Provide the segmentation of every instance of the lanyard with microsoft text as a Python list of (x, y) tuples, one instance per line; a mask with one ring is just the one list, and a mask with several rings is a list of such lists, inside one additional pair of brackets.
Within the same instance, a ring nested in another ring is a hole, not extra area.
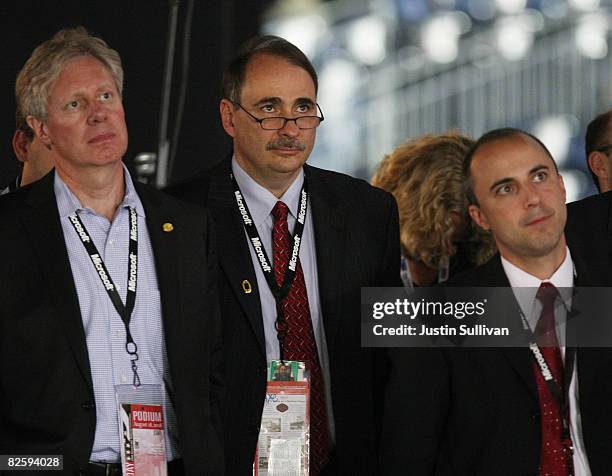
[(536, 337), (534, 333), (531, 329), (525, 316), (521, 309), (519, 311), (522, 321), (524, 331), (529, 337), (529, 348), (545, 382), (551, 393), (560, 406), (562, 425), (562, 438), (566, 443), (568, 451), (573, 451), (571, 440), (569, 422), (569, 388), (571, 381), (573, 372), (575, 357), (575, 348), (566, 347), (565, 353), (563, 389), (555, 380), (549, 366), (537, 343)]
[(230, 171), (230, 178), (233, 184), (235, 200), (243, 221), (244, 228), (257, 257), (262, 271), (272, 294), (276, 302), (277, 314), (275, 325), (279, 342), (280, 360), (284, 360), (283, 343), (288, 327), (287, 323), (284, 317), (282, 306), (282, 300), (288, 295), (296, 273), (300, 247), (306, 218), (308, 193), (307, 188), (307, 181), (305, 173), (302, 188), (300, 194), (300, 201), (298, 214), (293, 233), (292, 239), (293, 243), (291, 255), (282, 285), (278, 286), (275, 277), (273, 268), (265, 250), (243, 195), (233, 174)]
[(126, 301), (124, 305), (109, 272), (85, 226), (76, 212), (70, 215), (69, 220), (79, 237), (89, 255), (94, 268), (124, 324), (126, 332), (126, 341), (125, 348), (130, 357), (133, 374), (133, 385), (137, 387), (141, 384), (137, 369), (136, 361), (138, 360), (137, 346), (132, 337), (129, 327), (131, 317), (135, 304), (137, 280), (138, 242), (138, 229), (137, 214), (134, 208), (129, 207), (130, 221), (129, 237), (128, 278), (126, 293)]

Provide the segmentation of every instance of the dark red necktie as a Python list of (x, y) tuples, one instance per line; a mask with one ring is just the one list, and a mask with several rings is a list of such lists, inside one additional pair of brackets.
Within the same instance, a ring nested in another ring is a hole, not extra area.
[[(540, 476), (567, 476), (573, 474), (573, 466), (572, 451), (568, 448), (572, 445), (568, 434), (564, 440), (562, 428), (562, 409), (559, 403), (550, 390), (537, 363), (533, 362), (539, 398), (541, 418), (541, 437)], [(559, 294), (555, 286), (545, 281), (540, 287), (536, 296), (542, 303), (542, 311), (535, 330), (538, 346), (559, 388), (563, 392), (564, 384), (564, 369), (559, 346), (555, 330), (554, 303), (556, 298)], [(565, 415), (565, 417), (569, 420), (569, 415)]]
[[(329, 459), (329, 431), (325, 401), (324, 385), (310, 313), (303, 271), (298, 259), (295, 277), (289, 292), (285, 299), (280, 304), (287, 326), (287, 331), (283, 341), (284, 358), (288, 360), (304, 361), (310, 372), (310, 475), (318, 475)], [(288, 266), (291, 250), (287, 219), (289, 209), (285, 203), (278, 201), (272, 211), (274, 219), (273, 236), (273, 261), (276, 283), (281, 287)]]

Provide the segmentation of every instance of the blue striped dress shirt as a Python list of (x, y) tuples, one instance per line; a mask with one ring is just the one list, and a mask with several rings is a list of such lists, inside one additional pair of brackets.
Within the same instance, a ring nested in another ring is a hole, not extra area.
[(96, 405), (96, 428), (91, 461), (120, 462), (120, 438), (118, 426), (118, 414), (114, 386), (122, 384), (131, 384), (133, 375), (129, 357), (125, 350), (126, 336), (124, 324), (114, 307), (82, 243), (68, 218), (75, 211), (81, 219), (98, 250), (122, 299), (125, 304), (128, 269), (129, 207), (135, 208), (138, 216), (138, 268), (136, 301), (130, 324), (131, 333), (138, 347), (138, 372), (142, 384), (160, 384), (163, 390), (164, 404), (166, 454), (168, 461), (178, 458), (176, 417), (168, 395), (172, 393), (167, 360), (162, 322), (160, 298), (156, 274), (154, 257), (146, 223), (144, 208), (134, 188), (129, 172), (124, 165), (125, 195), (112, 221), (81, 204), (79, 200), (56, 173), (54, 187), (62, 228), (79, 302), (88, 351)]

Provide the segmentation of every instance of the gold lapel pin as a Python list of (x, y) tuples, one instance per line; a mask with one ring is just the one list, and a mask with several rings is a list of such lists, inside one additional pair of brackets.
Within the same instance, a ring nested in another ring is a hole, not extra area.
[(252, 288), (251, 283), (247, 280), (243, 280), (241, 284), (242, 284), (243, 291), (247, 294), (251, 293), (252, 292)]
[(169, 233), (173, 231), (174, 229), (174, 227), (172, 223), (167, 222), (162, 225), (163, 232)]

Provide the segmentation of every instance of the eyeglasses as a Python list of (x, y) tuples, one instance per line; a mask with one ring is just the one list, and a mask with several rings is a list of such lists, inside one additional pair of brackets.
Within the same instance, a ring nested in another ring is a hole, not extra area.
[(314, 129), (319, 126), (324, 119), (322, 111), (319, 105), (316, 104), (318, 110), (321, 116), (302, 116), (294, 118), (278, 117), (268, 117), (261, 119), (256, 117), (243, 107), (240, 103), (232, 101), (233, 104), (239, 107), (257, 122), (265, 130), (278, 130), (283, 129), (288, 121), (293, 121), (300, 130)]

